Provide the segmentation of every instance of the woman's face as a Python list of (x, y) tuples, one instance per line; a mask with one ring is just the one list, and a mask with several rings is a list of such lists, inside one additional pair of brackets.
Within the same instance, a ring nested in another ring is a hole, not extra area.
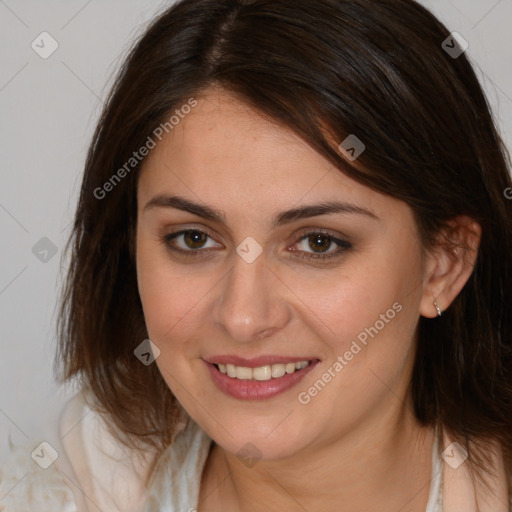
[[(360, 427), (378, 428), (405, 407), (413, 360), (415, 330), (424, 288), (422, 251), (410, 208), (404, 203), (378, 193), (348, 178), (290, 131), (267, 120), (226, 93), (209, 90), (147, 156), (138, 186), (137, 267), (139, 289), (150, 339), (161, 350), (156, 362), (166, 383), (193, 419), (224, 449), (235, 454), (252, 444), (262, 458), (277, 459), (330, 444)], [(321, 211), (317, 205), (340, 203), (336, 212)], [(292, 363), (309, 360), (310, 365), (294, 372)]]

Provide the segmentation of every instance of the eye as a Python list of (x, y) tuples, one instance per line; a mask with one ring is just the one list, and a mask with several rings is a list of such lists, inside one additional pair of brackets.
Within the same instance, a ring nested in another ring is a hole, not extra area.
[[(290, 250), (298, 257), (308, 260), (328, 260), (336, 257), (340, 257), (345, 251), (352, 248), (352, 244), (345, 240), (341, 239), (321, 230), (316, 230), (305, 233), (295, 242), (294, 246), (298, 245), (302, 245), (301, 250), (293, 249)], [(203, 231), (194, 229), (188, 229), (165, 235), (161, 241), (172, 251), (187, 257), (197, 257), (209, 252), (214, 247), (222, 247), (219, 244), (205, 245), (209, 239), (213, 241), (212, 237)], [(307, 248), (312, 248), (314, 252), (308, 252)]]
[(213, 239), (206, 233), (199, 230), (183, 230), (178, 232), (165, 235), (162, 240), (170, 250), (177, 252), (186, 256), (194, 257), (199, 255), (201, 249), (210, 249), (211, 247), (205, 246), (207, 239)]
[[(300, 237), (295, 244), (303, 247), (299, 250), (293, 249), (293, 252), (297, 252), (298, 256), (304, 259), (315, 260), (327, 260), (332, 258), (339, 257), (347, 250), (352, 248), (352, 244), (345, 240), (341, 239), (321, 230), (315, 230), (307, 233)], [(307, 252), (307, 248), (312, 248), (314, 252)], [(329, 251), (332, 247), (334, 250)]]

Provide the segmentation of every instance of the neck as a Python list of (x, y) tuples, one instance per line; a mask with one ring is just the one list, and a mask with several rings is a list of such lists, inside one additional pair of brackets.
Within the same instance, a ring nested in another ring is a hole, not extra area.
[(401, 408), (378, 421), (362, 423), (345, 435), (306, 448), (286, 459), (274, 460), (261, 460), (249, 468), (237, 457), (213, 443), (211, 451), (204, 469), (199, 500), (199, 512), (207, 512), (216, 510), (244, 512), (322, 510), (326, 512), (360, 512), (377, 509), (382, 512), (425, 512), (430, 488), (432, 446), (434, 439), (434, 429), (420, 426), (412, 415), (410, 405)]

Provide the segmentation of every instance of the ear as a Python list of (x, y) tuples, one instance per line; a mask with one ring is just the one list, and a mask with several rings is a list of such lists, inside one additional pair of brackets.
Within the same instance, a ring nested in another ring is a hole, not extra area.
[(458, 216), (447, 221), (446, 227), (441, 230), (438, 236), (436, 246), (428, 250), (424, 270), (423, 293), (419, 307), (419, 312), (423, 317), (433, 318), (438, 315), (434, 302), (438, 305), (441, 311), (445, 311), (461, 291), (473, 271), (477, 258), (482, 229), (479, 223), (467, 216)]

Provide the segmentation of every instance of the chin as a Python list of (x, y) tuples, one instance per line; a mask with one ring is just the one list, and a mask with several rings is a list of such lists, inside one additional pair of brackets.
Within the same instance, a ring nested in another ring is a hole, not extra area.
[(257, 459), (270, 460), (278, 460), (290, 457), (310, 444), (306, 439), (304, 429), (299, 425), (285, 425), (279, 423), (283, 418), (282, 416), (274, 422), (272, 427), (267, 427), (258, 426), (258, 418), (248, 417), (246, 421), (237, 422), (236, 427), (226, 428), (227, 432), (221, 427), (217, 425), (211, 425), (207, 432), (214, 441), (226, 451), (243, 458), (247, 456)]

